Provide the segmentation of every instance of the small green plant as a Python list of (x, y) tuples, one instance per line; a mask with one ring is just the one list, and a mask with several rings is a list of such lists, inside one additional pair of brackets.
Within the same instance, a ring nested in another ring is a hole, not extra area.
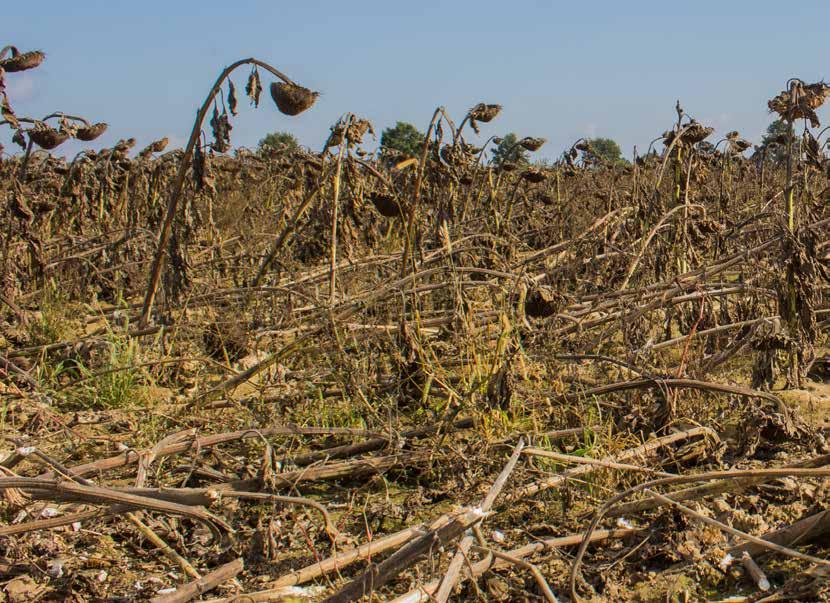
[(366, 429), (366, 423), (360, 412), (360, 406), (355, 402), (346, 398), (333, 399), (324, 397), (322, 390), (318, 390), (316, 397), (310, 408), (303, 409), (305, 417), (299, 421), (309, 425), (326, 428), (340, 427)]
[[(84, 388), (90, 394), (88, 399), (97, 408), (109, 409), (126, 407), (136, 400), (143, 380), (139, 369), (130, 368), (125, 370), (116, 370), (100, 375), (95, 375), (88, 386)], [(136, 362), (138, 350), (134, 340), (126, 341), (122, 340), (111, 341), (109, 353), (106, 364), (110, 369), (120, 369)], [(83, 368), (82, 375), (93, 375), (91, 371)]]
[(5, 396), (0, 404), (0, 433), (6, 433), (6, 426), (7, 418), (9, 407), (9, 401)]
[(39, 366), (37, 377), (43, 390), (54, 392), (59, 405), (70, 409), (105, 410), (129, 408), (143, 405), (146, 401), (146, 378), (144, 373), (139, 367), (139, 347), (136, 340), (110, 332), (100, 357), (95, 352), (88, 358), (68, 358), (54, 364), (44, 363)]
[(75, 325), (73, 318), (73, 310), (69, 301), (53, 282), (50, 282), (44, 290), (38, 303), (39, 311), (34, 314), (34, 319), (27, 323), (27, 333), (32, 345), (48, 345), (71, 338)]

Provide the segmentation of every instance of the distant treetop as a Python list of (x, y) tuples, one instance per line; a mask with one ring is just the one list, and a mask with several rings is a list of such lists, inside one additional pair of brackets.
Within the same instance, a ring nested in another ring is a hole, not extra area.
[(295, 136), (287, 132), (274, 132), (268, 134), (259, 141), (258, 146), (258, 150), (281, 150), (283, 151), (295, 149), (300, 146)]
[(384, 129), (381, 135), (381, 152), (386, 151), (395, 151), (411, 157), (415, 157), (419, 155), (424, 141), (424, 134), (419, 131), (415, 126), (409, 123), (398, 121), (394, 127)]
[(621, 149), (617, 142), (609, 138), (598, 137), (587, 140), (590, 149), (588, 153), (592, 158), (600, 159), (608, 163), (614, 164), (627, 162), (623, 157)]
[(515, 133), (512, 132), (507, 134), (498, 141), (498, 145), (492, 152), (492, 163), (497, 167), (506, 162), (515, 163), (528, 163), (528, 152), (522, 146), (518, 144), (519, 140)]
[(789, 136), (789, 128), (786, 122), (781, 119), (776, 119), (768, 126), (766, 131), (758, 148), (759, 152), (766, 155), (767, 160), (775, 164), (782, 164), (786, 161), (787, 151), (787, 140)]

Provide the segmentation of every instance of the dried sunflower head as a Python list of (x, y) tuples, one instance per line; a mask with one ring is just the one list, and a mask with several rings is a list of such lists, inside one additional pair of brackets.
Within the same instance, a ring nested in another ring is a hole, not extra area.
[(75, 138), (84, 141), (92, 141), (96, 139), (100, 136), (107, 130), (108, 126), (106, 123), (100, 122), (95, 124), (78, 128), (75, 133)]
[(525, 137), (519, 141), (519, 145), (525, 149), (532, 152), (538, 151), (547, 141), (545, 138)]
[(682, 135), (681, 141), (686, 144), (693, 145), (703, 141), (706, 138), (714, 132), (714, 128), (704, 126), (698, 122), (692, 121), (687, 127), (686, 131)]
[(281, 82), (273, 82), (270, 87), (271, 95), (280, 112), (290, 116), (295, 116), (310, 108), (317, 100), (319, 93), (298, 85)]
[(139, 157), (147, 157), (154, 153), (162, 152), (166, 147), (168, 143), (168, 138), (164, 136), (164, 138), (154, 141), (147, 146), (139, 152)]
[(331, 133), (327, 142), (327, 147), (339, 146), (343, 141), (344, 133), (347, 142), (351, 145), (357, 145), (362, 144), (364, 136), (369, 132), (373, 137), (377, 137), (372, 125), (367, 119), (353, 118), (347, 129), (346, 122), (341, 120), (331, 127)]
[(714, 132), (714, 128), (704, 126), (693, 120), (679, 130), (671, 130), (663, 133), (663, 144), (668, 147), (675, 141), (679, 133), (681, 138), (677, 141), (676, 145), (689, 146), (694, 145), (703, 141)]
[(474, 162), (476, 158), (471, 145), (462, 142), (457, 144), (443, 146), (439, 152), (442, 159), (448, 164), (457, 167), (461, 167), (466, 166)]
[(544, 182), (547, 178), (546, 174), (540, 170), (531, 168), (525, 171), (521, 175), (522, 179), (532, 183), (539, 183)]
[(552, 288), (545, 286), (534, 286), (527, 291), (524, 306), (524, 311), (527, 316), (535, 318), (545, 318), (557, 313), (562, 304), (562, 300), (555, 292)]
[(469, 111), (470, 119), (478, 122), (487, 123), (493, 120), (500, 113), (502, 106), (498, 104), (490, 104), (480, 103)]
[(365, 135), (368, 133), (375, 137), (376, 135), (372, 125), (367, 119), (357, 119), (352, 122), (346, 133), (346, 137), (349, 142), (353, 144), (361, 144)]
[(38, 123), (31, 129), (27, 132), (31, 140), (40, 147), (46, 150), (52, 150), (67, 140), (70, 136), (69, 132), (65, 130), (57, 130), (42, 123)]
[(403, 212), (401, 207), (397, 200), (392, 195), (381, 192), (373, 192), (369, 194), (369, 198), (372, 202), (377, 210), (382, 216), (390, 218), (399, 218), (403, 216)]
[(490, 104), (480, 103), (468, 111), (471, 127), (478, 135), (479, 131), (477, 122), (487, 123), (493, 120), (498, 115), (502, 108), (501, 105), (495, 104)]
[(113, 158), (121, 160), (126, 159), (129, 152), (136, 144), (136, 139), (131, 137), (131, 138), (119, 140), (113, 148), (111, 153)]
[(11, 47), (11, 57), (0, 61), (0, 68), (9, 73), (24, 71), (38, 67), (42, 63), (45, 58), (45, 54), (40, 51), (32, 51), (24, 53), (18, 53), (16, 48)]
[(731, 146), (734, 151), (738, 153), (742, 153), (751, 147), (752, 145), (748, 140), (741, 138), (736, 138), (730, 141)]
[(821, 106), (830, 95), (830, 86), (822, 82), (807, 85), (796, 79), (791, 81), (789, 89), (782, 92), (768, 102), (768, 106), (771, 112), (775, 112), (782, 118), (788, 121), (794, 121), (798, 119), (808, 119), (813, 127), (820, 127), (820, 122), (814, 110)]

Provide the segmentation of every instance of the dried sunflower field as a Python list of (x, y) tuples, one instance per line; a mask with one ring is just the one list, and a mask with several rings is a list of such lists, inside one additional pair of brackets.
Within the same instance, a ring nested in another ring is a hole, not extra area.
[[(141, 150), (128, 138), (111, 148), (58, 159), (62, 142), (96, 140), (109, 126), (58, 111), (39, 120), (22, 116), (6, 86), (19, 72), (39, 67), (46, 55), (8, 46), (0, 54), (1, 124), (13, 131), (19, 154), (0, 153), (0, 601), (200, 601), (249, 603), (263, 601), (669, 601), (830, 601), (830, 179), (821, 111), (830, 86), (793, 79), (770, 93), (769, 110), (788, 126), (772, 158), (734, 131), (720, 138), (677, 106), (653, 144), (629, 163), (607, 163), (580, 139), (552, 163), (489, 162), (485, 142), (498, 144), (499, 105), (472, 100), (465, 116), (434, 109), (418, 156), (367, 153), (375, 130), (360, 115), (345, 113), (316, 153), (300, 148), (252, 152), (231, 147), (232, 122), (238, 111), (278, 111), (287, 117), (312, 110), (318, 95), (259, 59), (243, 59), (222, 70), (200, 108), (184, 149), (169, 149), (165, 138)], [(530, 134), (515, 144), (532, 155), (547, 142)]]

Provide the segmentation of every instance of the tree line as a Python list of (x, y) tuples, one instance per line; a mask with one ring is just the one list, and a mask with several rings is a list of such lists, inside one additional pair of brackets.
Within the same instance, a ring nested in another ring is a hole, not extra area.
[[(380, 157), (419, 157), (425, 135), (410, 123), (398, 121), (395, 125), (384, 129), (380, 138)], [(773, 163), (782, 163), (786, 156), (788, 128), (782, 120), (775, 120), (768, 127), (759, 145), (754, 148), (753, 157), (759, 158), (764, 157)], [(518, 144), (518, 136), (514, 133), (509, 133), (495, 140), (496, 144), (490, 152), (490, 162), (497, 167), (506, 162), (522, 164), (530, 163), (528, 152)], [(627, 164), (626, 160), (618, 143), (612, 139), (603, 137), (585, 139), (592, 158), (608, 164)], [(277, 152), (296, 149), (299, 145), (297, 139), (289, 132), (275, 132), (267, 135), (259, 141), (258, 150)]]

